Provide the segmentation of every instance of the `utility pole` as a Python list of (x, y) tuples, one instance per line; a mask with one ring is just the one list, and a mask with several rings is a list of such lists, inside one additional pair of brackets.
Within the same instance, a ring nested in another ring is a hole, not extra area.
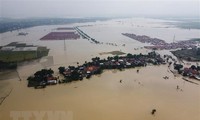
[(66, 47), (65, 40), (64, 38), (64, 51), (66, 51)]

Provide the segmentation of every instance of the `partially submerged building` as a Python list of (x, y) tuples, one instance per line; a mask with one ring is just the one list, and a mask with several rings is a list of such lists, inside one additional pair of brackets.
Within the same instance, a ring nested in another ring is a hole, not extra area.
[(1, 47), (0, 50), (0, 61), (7, 62), (19, 62), (29, 60), (40, 58), (44, 56), (47, 56), (49, 51), (50, 50), (43, 46), (40, 46), (28, 45), (24, 43), (13, 42)]

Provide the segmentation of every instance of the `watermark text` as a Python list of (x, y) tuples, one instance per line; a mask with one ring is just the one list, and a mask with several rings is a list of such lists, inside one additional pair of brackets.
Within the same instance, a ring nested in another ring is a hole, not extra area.
[(12, 111), (11, 110), (10, 115), (11, 120), (73, 120), (73, 112), (69, 111)]

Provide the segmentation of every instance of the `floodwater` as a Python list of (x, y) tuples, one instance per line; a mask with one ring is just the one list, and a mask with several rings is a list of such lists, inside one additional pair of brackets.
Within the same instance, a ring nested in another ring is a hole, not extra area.
[[(155, 66), (149, 66), (144, 68), (140, 68), (140, 73), (135, 72), (138, 69), (129, 69), (122, 71), (111, 70), (105, 71), (100, 75), (94, 76), (90, 79), (85, 79), (82, 81), (59, 85), (52, 86), (42, 89), (27, 88), (27, 77), (35, 73), (34, 72), (43, 68), (52, 68), (55, 72), (55, 76), (59, 75), (57, 68), (60, 66), (76, 65), (77, 61), (81, 64), (86, 61), (90, 61), (91, 58), (98, 56), (105, 59), (108, 55), (101, 55), (98, 53), (114, 51), (118, 50), (127, 53), (146, 53), (150, 51), (143, 48), (144, 44), (143, 44), (121, 35), (121, 33), (133, 33), (141, 35), (147, 35), (151, 37), (156, 37), (165, 40), (168, 42), (172, 42), (175, 33), (176, 40), (187, 40), (191, 38), (200, 38), (200, 30), (191, 30), (175, 28), (175, 27), (163, 24), (167, 21), (160, 20), (139, 18), (133, 18), (131, 19), (121, 19), (105, 21), (100, 21), (92, 23), (82, 23), (58, 26), (60, 25), (50, 26), (41, 26), (25, 29), (20, 31), (30, 33), (26, 36), (17, 36), (19, 31), (16, 31), (0, 34), (1, 39), (0, 44), (5, 45), (14, 41), (25, 42), (29, 44), (40, 45), (46, 46), (50, 49), (49, 56), (37, 61), (21, 65), (17, 70), (21, 79), (23, 80), (20, 81), (16, 74), (9, 73), (10, 77), (6, 78), (5, 76), (1, 79), (8, 79), (0, 81), (1, 91), (1, 97), (5, 96), (11, 89), (13, 89), (12, 93), (6, 99), (0, 107), (0, 119), (5, 120), (13, 120), (10, 116), (10, 111), (69, 111), (73, 113), (73, 120), (129, 120), (200, 120), (200, 89), (199, 85), (194, 84), (183, 81), (181, 76), (174, 77), (172, 73), (168, 72), (167, 65)], [(79, 28), (85, 32), (86, 34), (105, 44), (94, 44), (85, 39), (73, 40), (65, 40), (66, 50), (64, 50), (64, 41), (40, 41), (39, 39), (48, 33), (55, 30), (58, 27), (63, 27), (78, 26), (87, 25)], [(151, 115), (152, 108), (157, 110), (155, 116)], [(107, 42), (117, 44), (117, 46), (106, 45)], [(161, 53), (169, 53), (169, 51), (158, 51)], [(167, 80), (163, 79), (164, 76), (170, 76)], [(177, 85), (181, 88), (178, 90), (176, 89)], [(200, 81), (193, 81), (196, 82), (200, 84)], [(122, 83), (118, 82), (122, 79)], [(46, 117), (44, 120), (48, 120)]]

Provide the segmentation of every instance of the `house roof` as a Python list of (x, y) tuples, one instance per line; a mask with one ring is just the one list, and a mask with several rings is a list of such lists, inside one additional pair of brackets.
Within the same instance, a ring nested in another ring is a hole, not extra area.
[(190, 68), (184, 68), (184, 72), (190, 73), (193, 74), (198, 74), (200, 73), (196, 70), (194, 70)]
[(13, 50), (14, 51), (37, 51), (38, 47), (18, 47)]
[(99, 68), (95, 66), (89, 66), (91, 67), (88, 67), (87, 66), (86, 71), (91, 71), (89, 72), (95, 71)]

